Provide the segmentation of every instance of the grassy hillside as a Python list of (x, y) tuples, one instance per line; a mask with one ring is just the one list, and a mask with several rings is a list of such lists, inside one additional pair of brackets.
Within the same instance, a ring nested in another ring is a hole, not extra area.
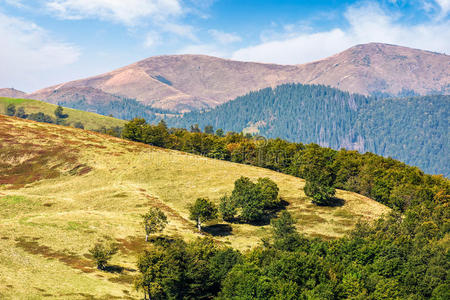
[[(85, 129), (92, 130), (98, 129), (102, 127), (106, 127), (123, 126), (126, 122), (126, 121), (89, 112), (82, 111), (69, 108), (64, 108), (64, 112), (69, 115), (67, 121), (69, 124), (73, 124), (77, 122), (83, 123)], [(8, 105), (12, 103), (17, 107), (15, 108), (24, 107), (26, 114), (42, 112), (53, 117), (56, 105), (36, 100), (0, 97), (0, 114), (4, 114)]]
[[(338, 191), (337, 196), (343, 200), (343, 205), (335, 207), (319, 207), (312, 205), (303, 192), (304, 180), (265, 169), (162, 149), (73, 128), (41, 123), (0, 115), (0, 298), (94, 298), (105, 299), (138, 297), (132, 286), (137, 252), (145, 248), (144, 236), (140, 216), (152, 206), (160, 207), (167, 215), (170, 222), (164, 234), (182, 236), (188, 240), (198, 236), (194, 223), (188, 220), (187, 205), (199, 197), (208, 197), (216, 203), (224, 193), (231, 193), (234, 181), (242, 175), (252, 178), (269, 177), (278, 184), (282, 198), (290, 204), (286, 207), (296, 219), (298, 230), (312, 237), (337, 238), (349, 231), (359, 218), (371, 220), (387, 212), (388, 208), (370, 199), (351, 192)], [(220, 222), (205, 229), (218, 241), (242, 250), (249, 249), (259, 243), (261, 238), (269, 235), (269, 225), (257, 226)], [(110, 263), (125, 269), (120, 273), (107, 273), (96, 270), (87, 251), (98, 239), (114, 239), (120, 245), (120, 250)]]

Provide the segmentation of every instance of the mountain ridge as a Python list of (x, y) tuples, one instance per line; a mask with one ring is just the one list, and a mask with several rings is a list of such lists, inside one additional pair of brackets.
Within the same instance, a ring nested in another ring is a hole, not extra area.
[(424, 95), (432, 93), (450, 94), (450, 56), (423, 50), (378, 43), (371, 43), (354, 46), (344, 51), (323, 59), (299, 65), (283, 65), (253, 62), (243, 62), (204, 55), (170, 55), (154, 56), (106, 73), (45, 88), (27, 95), (30, 98), (56, 103), (63, 99), (68, 100), (81, 97), (92, 98), (91, 92), (84, 89), (92, 88), (94, 93), (101, 94), (94, 97), (96, 101), (109, 101), (115, 97), (133, 98), (142, 103), (153, 107), (178, 111), (185, 111), (213, 107), (255, 90), (287, 83), (322, 84), (338, 88), (345, 91), (367, 95), (372, 94), (407, 95)]
[(5, 97), (18, 98), (25, 97), (27, 94), (25, 92), (11, 88), (0, 88), (0, 97)]

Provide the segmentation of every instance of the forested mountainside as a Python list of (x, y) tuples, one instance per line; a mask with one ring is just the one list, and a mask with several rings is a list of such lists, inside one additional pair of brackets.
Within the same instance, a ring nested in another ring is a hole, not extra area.
[(448, 146), (448, 113), (450, 106), (450, 96), (427, 96), (396, 99), (384, 99), (349, 93), (321, 85), (284, 84), (275, 88), (267, 88), (239, 97), (212, 110), (186, 113), (182, 118), (167, 118), (169, 125), (188, 128), (193, 124), (198, 124), (202, 128), (208, 125), (228, 131), (243, 131), (271, 138), (277, 137), (296, 142), (315, 143), (336, 149), (342, 148), (373, 152), (383, 156), (389, 156), (419, 167), (430, 173), (440, 173), (446, 176), (450, 174)]

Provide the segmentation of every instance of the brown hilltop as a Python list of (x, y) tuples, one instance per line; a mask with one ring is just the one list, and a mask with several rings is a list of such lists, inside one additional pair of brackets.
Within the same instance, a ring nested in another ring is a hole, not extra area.
[(0, 97), (20, 98), (22, 98), (26, 96), (26, 93), (15, 89), (13, 88), (0, 88)]
[(202, 55), (172, 55), (152, 57), (105, 74), (61, 84), (40, 90), (28, 95), (27, 97), (55, 103), (62, 100), (78, 99), (83, 96), (90, 101), (110, 101), (119, 97), (134, 98), (144, 103), (155, 107), (176, 110), (186, 110), (215, 106), (233, 99), (250, 91), (290, 82), (310, 84), (325, 84), (355, 93), (368, 94), (377, 92), (397, 94), (404, 90), (413, 91), (418, 94), (437, 93), (450, 94), (450, 56), (442, 54), (399, 46), (375, 43), (356, 46), (333, 56), (317, 61), (300, 65), (282, 65), (235, 61)]

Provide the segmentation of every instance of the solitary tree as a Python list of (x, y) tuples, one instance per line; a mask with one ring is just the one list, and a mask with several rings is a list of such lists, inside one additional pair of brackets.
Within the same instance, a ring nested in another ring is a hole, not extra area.
[(197, 223), (198, 230), (201, 231), (201, 224), (206, 221), (216, 219), (217, 217), (217, 209), (213, 203), (209, 200), (205, 198), (198, 198), (193, 205), (189, 207), (190, 215), (190, 219), (196, 221)]
[(148, 237), (149, 235), (154, 233), (163, 231), (168, 222), (167, 219), (166, 215), (158, 208), (150, 208), (148, 212), (146, 214), (142, 215), (144, 227), (146, 235), (146, 241), (148, 241)]
[(68, 117), (68, 115), (63, 113), (63, 107), (59, 105), (58, 105), (54, 112), (54, 113), (56, 117), (56, 118), (60, 119), (64, 119)]
[(94, 247), (89, 250), (95, 261), (96, 261), (97, 267), (100, 270), (104, 270), (107, 263), (118, 250), (117, 246), (111, 243), (112, 244), (97, 243)]
[(9, 116), (14, 116), (16, 112), (16, 108), (15, 105), (11, 103), (11, 104), (8, 105), (6, 110), (6, 114)]

